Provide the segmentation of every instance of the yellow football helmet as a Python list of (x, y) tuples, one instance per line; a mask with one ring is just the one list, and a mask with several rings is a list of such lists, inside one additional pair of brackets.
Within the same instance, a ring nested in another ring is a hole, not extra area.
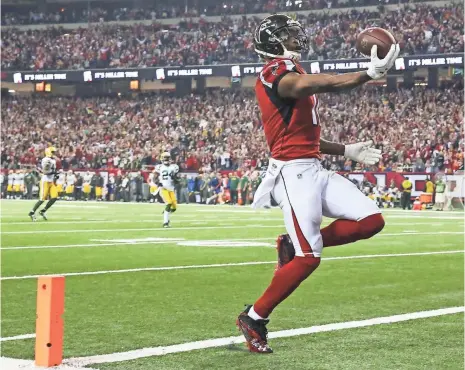
[(56, 152), (57, 151), (55, 147), (51, 146), (52, 147), (48, 147), (45, 151), (45, 156), (51, 158)]
[(161, 160), (163, 164), (168, 165), (170, 164), (171, 157), (169, 153), (167, 152), (163, 152), (161, 156)]

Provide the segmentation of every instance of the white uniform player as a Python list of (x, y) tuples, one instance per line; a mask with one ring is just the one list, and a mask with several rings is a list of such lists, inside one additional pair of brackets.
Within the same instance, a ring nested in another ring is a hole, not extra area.
[(160, 164), (155, 167), (155, 171), (158, 175), (158, 183), (162, 185), (160, 192), (163, 199), (166, 204), (166, 207), (164, 213), (164, 227), (169, 227), (170, 221), (170, 213), (176, 212), (177, 206), (177, 201), (175, 191), (175, 182), (177, 178), (179, 171), (179, 167), (175, 164), (171, 164), (171, 159), (169, 153), (166, 152), (162, 154), (162, 164)]
[(66, 175), (65, 173), (61, 172), (60, 172), (57, 179), (56, 178), (56, 183), (59, 196), (61, 197), (64, 191), (65, 191)]
[(54, 147), (50, 147), (45, 150), (45, 156), (41, 162), (41, 168), (42, 174), (39, 191), (39, 200), (28, 214), (32, 221), (36, 221), (35, 212), (45, 200), (49, 200), (45, 207), (40, 211), (40, 214), (44, 220), (47, 220), (45, 213), (56, 201), (58, 197), (58, 191), (57, 187), (55, 183), (56, 167), (56, 162), (55, 158), (56, 148)]
[(83, 177), (83, 191), (85, 200), (88, 200), (89, 196), (90, 198), (91, 188), (91, 183), (92, 175), (90, 172), (86, 172)]
[(10, 170), (8, 175), (7, 184), (7, 198), (9, 199), (14, 197), (14, 191), (13, 187), (14, 179), (14, 172), (11, 170)]
[(17, 170), (17, 171), (13, 176), (13, 188), (15, 195), (16, 199), (18, 199), (21, 197), (24, 190), (24, 174), (21, 170)]
[(74, 192), (74, 188), (76, 180), (76, 177), (74, 173), (70, 170), (67, 174), (66, 177), (65, 184), (65, 190), (67, 199), (71, 199), (73, 196)]

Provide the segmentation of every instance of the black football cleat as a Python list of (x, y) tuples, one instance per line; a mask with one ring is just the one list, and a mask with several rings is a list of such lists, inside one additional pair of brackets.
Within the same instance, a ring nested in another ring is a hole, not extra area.
[(46, 221), (48, 220), (45, 213), (47, 211), (41, 210), (39, 213), (42, 218)]
[(291, 239), (288, 234), (282, 234), (277, 239), (277, 245), (276, 247), (278, 255), (278, 262), (275, 269), (275, 272), (294, 259), (295, 255), (295, 250)]
[(165, 223), (163, 224), (163, 228), (170, 228), (170, 222)]
[(34, 212), (30, 211), (28, 215), (31, 219), (31, 221), (35, 222), (36, 220), (37, 222), (37, 219)]
[(236, 325), (241, 332), (244, 336), (246, 340), (246, 344), (250, 352), (265, 354), (273, 353), (273, 351), (269, 346), (267, 340), (269, 339), (267, 338), (268, 332), (266, 326), (270, 320), (267, 319), (255, 320), (248, 316), (248, 313), (252, 305), (248, 305), (244, 311), (239, 315), (236, 321)]

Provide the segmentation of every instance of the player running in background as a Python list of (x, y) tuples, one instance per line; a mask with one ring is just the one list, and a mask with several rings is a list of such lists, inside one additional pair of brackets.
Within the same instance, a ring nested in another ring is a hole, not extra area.
[(28, 213), (32, 221), (36, 221), (35, 211), (48, 199), (49, 199), (46, 205), (39, 213), (45, 221), (47, 220), (46, 213), (49, 208), (55, 203), (58, 197), (58, 193), (56, 183), (55, 183), (59, 175), (56, 168), (55, 152), (57, 151), (55, 147), (50, 147), (45, 150), (45, 156), (41, 162), (41, 169), (42, 175), (39, 190), (39, 201), (34, 205), (33, 209)]
[[(384, 77), (393, 64), (399, 52), (398, 44), (394, 46), (383, 60), (377, 58), (377, 48), (373, 47), (368, 70), (364, 72), (347, 73), (333, 76), (324, 74), (308, 75), (298, 62), (301, 52), (306, 49), (308, 38), (300, 23), (285, 15), (275, 14), (264, 19), (257, 27), (254, 37), (255, 51), (267, 62), (258, 77), (255, 88), (267, 142), (271, 152), (271, 157), (267, 172), (255, 195), (253, 207), (269, 206), (271, 196), (283, 211), (287, 234), (278, 238), (278, 268), (269, 286), (253, 306), (248, 306), (239, 316), (236, 323), (244, 335), (250, 351), (261, 353), (271, 353), (272, 349), (268, 346), (266, 325), (273, 309), (284, 300), (309, 276), (318, 268), (323, 247), (340, 245), (371, 237), (383, 229), (384, 221), (380, 211), (372, 201), (361, 193), (352, 182), (333, 172), (325, 170), (320, 163), (320, 154), (341, 155), (358, 162), (373, 164), (379, 161), (382, 152), (372, 147), (372, 142), (368, 142), (345, 145), (326, 141), (320, 138), (320, 120), (318, 112), (319, 100), (317, 93), (337, 92), (353, 88), (372, 80)], [(320, 230), (323, 215), (337, 220)]]
[(160, 188), (160, 193), (166, 205), (164, 212), (164, 220), (163, 227), (170, 227), (170, 214), (175, 212), (177, 208), (177, 201), (175, 193), (175, 185), (178, 180), (179, 167), (175, 164), (171, 163), (171, 158), (169, 152), (164, 152), (161, 157), (162, 163), (155, 167), (155, 171), (157, 175), (157, 181)]

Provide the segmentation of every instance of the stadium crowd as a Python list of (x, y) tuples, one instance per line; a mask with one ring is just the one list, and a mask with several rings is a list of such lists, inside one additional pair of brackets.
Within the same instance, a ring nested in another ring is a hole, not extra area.
[[(150, 168), (158, 163), (161, 152), (167, 149), (183, 170), (208, 172), (218, 170), (251, 170), (265, 166), (269, 155), (253, 93), (243, 90), (234, 92), (217, 90), (208, 92), (206, 96), (193, 95), (177, 99), (168, 95), (140, 95), (135, 98), (113, 97), (82, 99), (77, 98), (17, 97), (2, 100), (2, 133), (3, 142), (1, 160), (3, 168), (12, 169), (34, 167), (42, 156), (46, 145), (53, 144), (59, 148), (60, 167), (64, 169), (137, 169)], [(322, 96), (319, 112), (322, 124), (322, 137), (332, 141), (350, 143), (372, 139), (384, 153), (383, 160), (375, 167), (366, 167), (338, 157), (324, 156), (323, 163), (326, 167), (341, 171), (454, 171), (463, 167), (463, 84), (442, 89), (430, 90), (419, 86), (412, 89), (400, 89), (393, 93), (387, 93), (384, 88), (371, 86), (360, 88), (348, 94)]]
[[(253, 37), (252, 32), (257, 23), (257, 18), (245, 16), (239, 19), (225, 17), (219, 23), (209, 23), (202, 19), (196, 23), (185, 17), (178, 25), (166, 27), (155, 21), (149, 25), (138, 24), (126, 25), (101, 23), (86, 28), (70, 29), (51, 27), (44, 30), (21, 30), (17, 28), (2, 29), (1, 68), (12, 70), (36, 70), (120, 67), (145, 67), (169, 65), (190, 65), (247, 62), (258, 62), (252, 43)], [(464, 52), (463, 21), (463, 5), (433, 7), (429, 5), (421, 5), (413, 9), (407, 7), (392, 11), (361, 12), (354, 10), (333, 14), (312, 14), (299, 18), (311, 37), (311, 45), (305, 59), (322, 59), (349, 58), (359, 56), (354, 47), (356, 36), (361, 30), (371, 26), (377, 26), (391, 30), (401, 46), (403, 55), (414, 54)]]
[[(250, 14), (267, 12), (271, 13), (307, 10), (355, 7), (389, 4), (391, 0), (351, 0), (347, 1), (331, 0), (261, 0), (250, 2), (233, 0), (225, 1), (207, 1), (197, 2), (197, 7), (186, 7), (185, 1), (175, 1), (168, 6), (151, 2), (144, 7), (136, 6), (133, 2), (129, 2), (123, 6), (120, 2), (105, 4), (105, 7), (93, 6), (89, 9), (86, 4), (68, 4), (67, 6), (48, 4), (48, 11), (35, 9), (25, 12), (16, 8), (14, 12), (10, 11), (2, 12), (2, 25), (19, 25), (42, 24), (101, 22), (137, 20), (151, 20), (172, 18), (227, 15), (233, 15)], [(410, 0), (401, 0), (400, 3), (408, 3)]]

